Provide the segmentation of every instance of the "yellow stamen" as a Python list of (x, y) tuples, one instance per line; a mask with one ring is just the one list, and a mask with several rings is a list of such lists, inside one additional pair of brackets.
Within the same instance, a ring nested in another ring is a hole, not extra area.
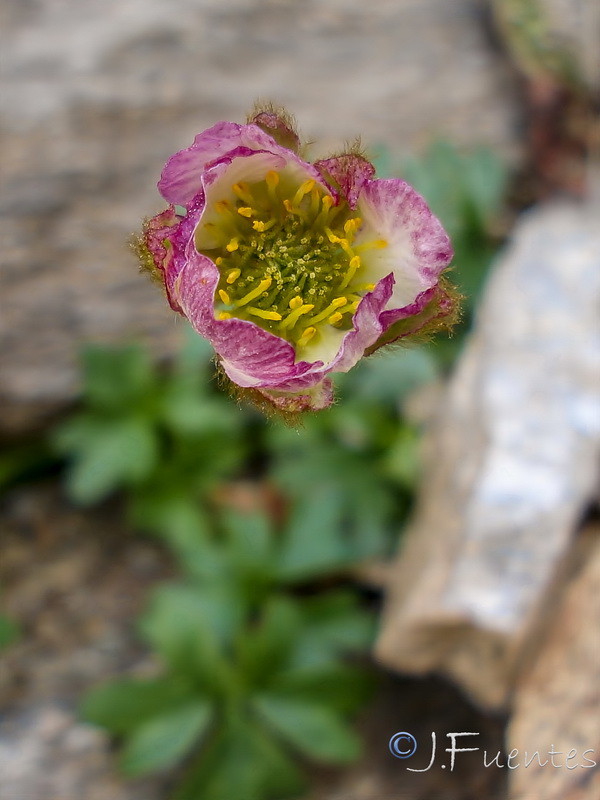
[(296, 192), (292, 201), (294, 205), (298, 206), (306, 194), (310, 193), (315, 185), (315, 181), (313, 179), (309, 179), (302, 183)]
[(220, 320), (224, 320), (232, 318), (232, 314), (229, 313), (224, 311), (221, 311), (218, 315), (218, 319)]
[(245, 305), (253, 300), (269, 288), (272, 282), (272, 277), (269, 275), (263, 280), (253, 289), (240, 299), (235, 301), (235, 305), (239, 307)]
[(333, 207), (334, 203), (333, 198), (329, 195), (324, 195), (322, 199), (322, 209), (318, 215), (315, 220), (315, 224), (319, 225), (323, 225), (326, 221), (329, 215), (329, 210)]
[(232, 189), (235, 195), (241, 200), (251, 206), (255, 201), (250, 191), (250, 188), (248, 184), (244, 182), (233, 184)]
[(309, 312), (314, 308), (314, 304), (303, 304), (299, 306), (296, 306), (292, 312), (285, 318), (280, 327), (284, 330), (293, 327), (301, 316)]
[(331, 243), (341, 243), (345, 240), (342, 239), (332, 232), (330, 228), (326, 227), (325, 226), (324, 231), (328, 238)]
[(248, 307), (248, 313), (266, 320), (280, 321), (282, 317), (279, 313), (271, 311), (265, 311), (261, 309), (254, 307)]
[(238, 238), (233, 237), (231, 240), (226, 246), (226, 250), (229, 252), (233, 252), (237, 250), (238, 250), (239, 246)]
[(265, 222), (258, 220), (253, 221), (252, 226), (255, 231), (259, 232), (263, 232), (270, 229), (277, 222), (274, 218)]
[(231, 301), (229, 294), (225, 291), (225, 290), (222, 289), (218, 290), (218, 292), (219, 296), (224, 304), (229, 305)]
[(236, 269), (231, 270), (228, 275), (226, 280), (227, 284), (233, 284), (241, 274), (241, 270), (238, 268), (234, 268)]
[(342, 296), (334, 299), (326, 308), (310, 320), (310, 324), (314, 325), (320, 322), (326, 318), (335, 310), (343, 306), (348, 302), (347, 298)]
[(229, 213), (230, 210), (227, 201), (222, 200), (215, 203), (215, 207), (216, 211), (220, 214), (224, 214)]
[(237, 209), (237, 213), (247, 218), (250, 218), (254, 212), (252, 208), (250, 207), (240, 207)]
[(219, 256), (215, 259), (215, 263), (217, 266), (221, 266), (222, 265), (224, 260), (223, 258)]
[(362, 284), (355, 284), (354, 288), (355, 288), (356, 291), (363, 291), (370, 292), (374, 290), (376, 285), (377, 284), (371, 283), (364, 283)]
[(303, 301), (301, 297), (297, 295), (296, 294), (289, 302), (289, 308), (293, 310), (299, 308), (303, 305)]
[(275, 170), (271, 170), (266, 173), (265, 179), (267, 186), (271, 189), (277, 187), (280, 181), (279, 175)]
[(348, 269), (341, 284), (340, 285), (339, 289), (345, 288), (350, 282), (359, 268), (361, 264), (360, 258), (357, 256), (353, 256), (350, 260)]
[(329, 315), (328, 320), (327, 320), (329, 324), (334, 325), (338, 323), (338, 322), (342, 320), (343, 316), (340, 312), (337, 311), (330, 316)]
[(304, 347), (314, 336), (316, 332), (316, 328), (311, 326), (306, 328), (303, 333), (301, 337), (297, 341), (297, 347)]
[(351, 238), (353, 237), (362, 224), (362, 219), (358, 217), (351, 219), (347, 220), (344, 226), (344, 230), (347, 235)]
[(319, 209), (320, 197), (320, 193), (316, 185), (311, 189), (311, 201), (310, 212), (312, 216), (317, 216)]

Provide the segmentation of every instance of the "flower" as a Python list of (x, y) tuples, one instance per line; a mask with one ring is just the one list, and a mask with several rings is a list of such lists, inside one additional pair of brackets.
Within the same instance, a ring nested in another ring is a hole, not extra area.
[(147, 222), (137, 248), (144, 266), (163, 282), (171, 308), (187, 317), (194, 329), (212, 343), (223, 372), (238, 390), (249, 392), (284, 413), (323, 409), (333, 403), (331, 373), (348, 371), (364, 356), (386, 344), (451, 319), (456, 304), (440, 276), (452, 258), (452, 246), (442, 226), (413, 187), (399, 179), (376, 179), (374, 167), (357, 149), (312, 163), (302, 159), (300, 142), (286, 114), (270, 109), (257, 112), (246, 125), (223, 121), (197, 135), (192, 145), (169, 158), (157, 186), (170, 207)]

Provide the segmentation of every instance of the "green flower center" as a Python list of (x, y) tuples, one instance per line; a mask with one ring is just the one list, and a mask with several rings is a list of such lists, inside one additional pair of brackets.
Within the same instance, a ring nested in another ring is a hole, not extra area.
[[(214, 204), (213, 220), (200, 225), (196, 232), (196, 248), (215, 263), (221, 275), (215, 296), (215, 314), (218, 319), (237, 318), (249, 320), (300, 347), (317, 338), (325, 325), (348, 330), (352, 325), (352, 317), (362, 297), (374, 288), (374, 284), (361, 282), (361, 252), (368, 248), (386, 246), (386, 242), (379, 240), (353, 247), (353, 241), (363, 222), (345, 203), (336, 206), (331, 195), (315, 180), (307, 180), (299, 186), (288, 187), (277, 172), (269, 171), (264, 180), (251, 184), (242, 182), (232, 185), (233, 200), (220, 200)], [(204, 241), (207, 236), (218, 245), (209, 248)]]

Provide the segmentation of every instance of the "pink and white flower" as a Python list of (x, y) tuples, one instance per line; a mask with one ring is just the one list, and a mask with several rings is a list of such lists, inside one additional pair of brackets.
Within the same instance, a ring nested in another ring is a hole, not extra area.
[(351, 152), (312, 163), (300, 158), (300, 142), (285, 116), (269, 111), (256, 114), (248, 125), (222, 121), (196, 136), (192, 145), (169, 158), (157, 187), (171, 206), (146, 224), (139, 248), (145, 265), (162, 278), (171, 307), (186, 317), (198, 333), (211, 342), (226, 376), (241, 389), (255, 390), (272, 405), (285, 412), (323, 409), (332, 403), (331, 373), (349, 371), (361, 357), (392, 341), (419, 331), (433, 319), (450, 318), (455, 303), (440, 283), (440, 276), (453, 257), (449, 238), (420, 195), (402, 179), (375, 179), (375, 168), (359, 153)]

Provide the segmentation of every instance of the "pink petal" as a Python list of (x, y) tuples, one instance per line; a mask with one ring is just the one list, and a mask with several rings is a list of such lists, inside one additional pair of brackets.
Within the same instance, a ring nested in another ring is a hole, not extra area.
[[(388, 252), (393, 253), (395, 246), (399, 249), (409, 248), (411, 252), (411, 268), (417, 269), (424, 280), (424, 288), (431, 286), (436, 282), (439, 275), (448, 265), (453, 255), (451, 243), (439, 220), (432, 213), (423, 197), (416, 192), (411, 186), (401, 179), (384, 179), (365, 182), (358, 201), (359, 211), (367, 227), (381, 238), (389, 242)], [(357, 242), (365, 237), (362, 228), (357, 237)], [(403, 264), (398, 264), (394, 270), (403, 270)]]
[(338, 187), (351, 208), (355, 209), (359, 195), (365, 183), (375, 175), (375, 168), (369, 161), (361, 156), (353, 154), (347, 154), (333, 157), (315, 162), (315, 166), (327, 180), (332, 179)]
[(280, 149), (274, 140), (255, 125), (241, 125), (229, 122), (220, 122), (196, 136), (191, 146), (175, 154), (167, 161), (158, 184), (159, 191), (166, 200), (174, 204), (188, 205), (200, 189), (202, 173), (206, 166), (237, 147), (246, 147), (253, 150), (264, 149), (276, 151)]

